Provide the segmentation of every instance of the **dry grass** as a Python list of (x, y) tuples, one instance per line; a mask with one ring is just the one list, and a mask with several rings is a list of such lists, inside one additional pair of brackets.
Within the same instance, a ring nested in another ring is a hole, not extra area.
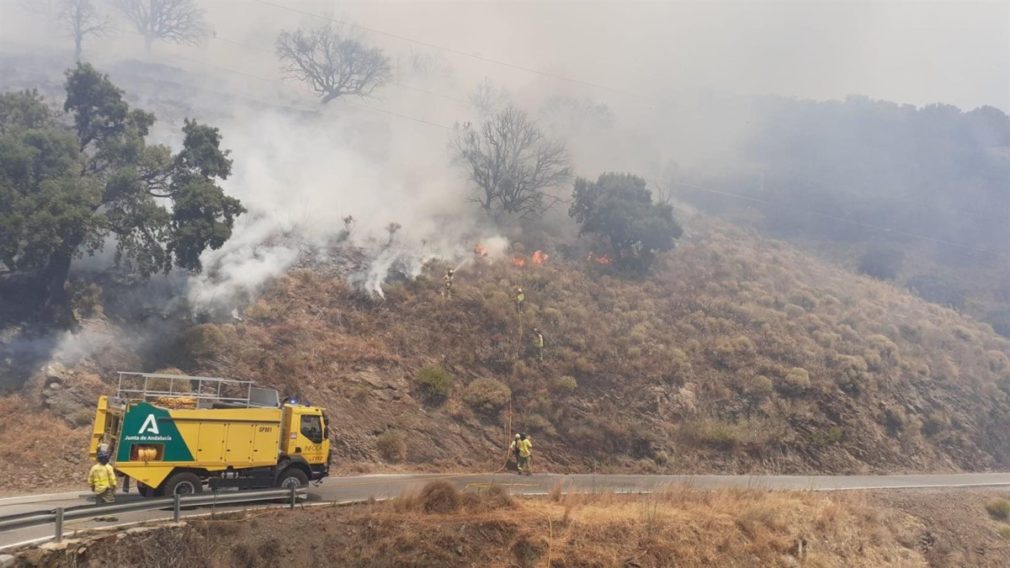
[(0, 397), (0, 479), (4, 480), (0, 485), (0, 491), (37, 491), (39, 487), (67, 487), (82, 486), (89, 466), (87, 462), (87, 443), (90, 426), (73, 428), (58, 416), (48, 411), (35, 409), (31, 412), (26, 412), (24, 399), (16, 396)]
[[(662, 259), (655, 274), (643, 281), (626, 281), (558, 253), (546, 268), (521, 270), (505, 265), (481, 265), (460, 271), (452, 304), (438, 296), (440, 267), (433, 266), (415, 281), (388, 286), (385, 302), (371, 300), (339, 280), (301, 271), (279, 281), (250, 311), (247, 323), (218, 326), (226, 346), (220, 355), (201, 353), (202, 359), (219, 361), (204, 371), (256, 378), (335, 409), (333, 415), (350, 417), (336, 426), (352, 438), (392, 428), (404, 431), (425, 450), (410, 458), (412, 463), (488, 465), (495, 460), (484, 439), (499, 437), (508, 418), (507, 393), (512, 391), (513, 429), (534, 433), (542, 464), (566, 464), (574, 469), (841, 471), (857, 469), (900, 470), (998, 467), (1010, 463), (1010, 443), (990, 435), (987, 421), (1010, 421), (1010, 372), (1006, 363), (1010, 342), (954, 312), (924, 302), (895, 287), (821, 264), (791, 247), (696, 220), (693, 239)], [(415, 378), (433, 367), (457, 377), (457, 388), (445, 391), (444, 404), (424, 409), (431, 392)], [(533, 325), (544, 329), (548, 348), (545, 362), (538, 362), (528, 348)], [(517, 283), (527, 291), (525, 313), (518, 317), (508, 294)], [(343, 454), (340, 461), (379, 461), (379, 455)]]
[[(174, 538), (182, 543), (174, 557), (212, 566), (260, 565), (259, 560), (297, 565), (316, 565), (339, 558), (342, 566), (486, 566), (490, 567), (661, 566), (701, 567), (802, 566), (816, 567), (925, 566), (924, 558), (909, 544), (917, 540), (907, 535), (919, 527), (913, 519), (895, 512), (874, 510), (859, 496), (823, 495), (732, 490), (710, 492), (679, 488), (655, 495), (637, 496), (606, 494), (562, 496), (559, 500), (513, 500), (496, 489), (483, 495), (461, 494), (446, 482), (434, 482), (415, 493), (390, 502), (349, 509), (316, 509), (244, 521), (196, 521), (186, 528), (92, 544), (86, 548), (91, 563), (114, 558), (123, 566), (141, 539), (158, 549), (170, 547)], [(306, 521), (314, 530), (304, 531)], [(278, 541), (282, 547), (267, 546)]]

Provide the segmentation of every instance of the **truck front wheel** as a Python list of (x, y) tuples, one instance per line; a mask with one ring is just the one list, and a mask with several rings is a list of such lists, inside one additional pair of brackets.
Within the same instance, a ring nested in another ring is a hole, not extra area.
[(198, 476), (189, 472), (179, 472), (169, 477), (166, 481), (163, 487), (163, 495), (171, 497), (177, 495), (183, 496), (201, 493), (203, 488), (203, 484)]
[(278, 477), (277, 486), (284, 489), (290, 489), (291, 487), (300, 488), (308, 485), (308, 477), (302, 470), (297, 467), (289, 467), (283, 471), (281, 475)]

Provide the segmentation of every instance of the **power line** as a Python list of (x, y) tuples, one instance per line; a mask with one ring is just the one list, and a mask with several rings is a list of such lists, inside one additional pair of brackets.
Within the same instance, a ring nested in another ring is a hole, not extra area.
[(618, 93), (626, 93), (626, 91), (605, 85), (571, 77), (556, 74), (529, 67), (508, 62), (416, 39), (371, 27), (358, 24), (334, 17), (298, 9), (274, 3), (267, 0), (254, 0), (261, 4), (288, 11), (358, 28), (377, 35), (381, 35), (459, 56), (518, 70), (557, 80)]

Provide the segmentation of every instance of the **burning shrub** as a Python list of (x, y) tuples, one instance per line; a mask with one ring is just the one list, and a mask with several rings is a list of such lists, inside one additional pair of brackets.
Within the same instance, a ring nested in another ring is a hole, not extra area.
[(447, 399), (451, 392), (454, 381), (454, 376), (439, 365), (431, 365), (422, 369), (418, 375), (417, 381), (421, 388), (425, 398), (432, 402), (440, 403)]
[(463, 397), (464, 401), (476, 410), (491, 413), (499, 410), (507, 404), (511, 396), (511, 391), (508, 386), (493, 378), (481, 378), (473, 381), (464, 389)]
[(398, 430), (387, 430), (378, 436), (376, 440), (376, 446), (380, 455), (384, 460), (395, 463), (399, 463), (405, 461), (407, 456), (407, 437), (406, 433)]
[[(580, 224), (580, 234), (592, 234), (608, 241), (612, 254), (616, 257), (618, 266), (630, 272), (645, 273), (651, 267), (657, 252), (671, 250), (674, 246), (674, 240), (681, 236), (683, 230), (673, 217), (673, 208), (668, 204), (655, 204), (643, 178), (629, 174), (604, 173), (595, 182), (580, 178), (576, 180), (573, 193), (573, 202), (568, 214)], [(591, 253), (587, 260), (592, 261), (598, 258)], [(605, 257), (607, 262), (598, 264), (609, 264), (611, 258)]]

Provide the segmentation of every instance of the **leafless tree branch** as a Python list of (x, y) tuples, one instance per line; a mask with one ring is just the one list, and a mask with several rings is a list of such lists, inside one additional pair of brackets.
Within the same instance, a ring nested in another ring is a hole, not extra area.
[(192, 0), (113, 0), (121, 13), (145, 39), (145, 47), (148, 54), (154, 41), (159, 40), (182, 44), (199, 45), (212, 33), (205, 20), (203, 10)]
[(562, 144), (546, 137), (522, 110), (509, 106), (483, 123), (477, 130), (471, 124), (457, 125), (452, 144), (459, 163), (467, 169), (470, 178), (480, 191), (478, 202), (489, 213), (500, 212), (526, 217), (542, 213), (545, 209), (545, 189), (563, 184), (570, 176), (566, 150)]
[(109, 19), (96, 8), (95, 3), (91, 0), (23, 0), (21, 4), (31, 11), (41, 14), (48, 19), (62, 32), (74, 40), (75, 60), (80, 62), (85, 40), (91, 37), (99, 37), (108, 34), (111, 28)]
[(282, 62), (284, 71), (291, 76), (304, 82), (321, 97), (321, 103), (325, 104), (339, 97), (350, 95), (365, 97), (389, 80), (391, 73), (388, 59), (380, 49), (367, 47), (361, 41), (347, 36), (340, 30), (327, 23), (319, 27), (281, 33), (277, 39), (276, 52)]

